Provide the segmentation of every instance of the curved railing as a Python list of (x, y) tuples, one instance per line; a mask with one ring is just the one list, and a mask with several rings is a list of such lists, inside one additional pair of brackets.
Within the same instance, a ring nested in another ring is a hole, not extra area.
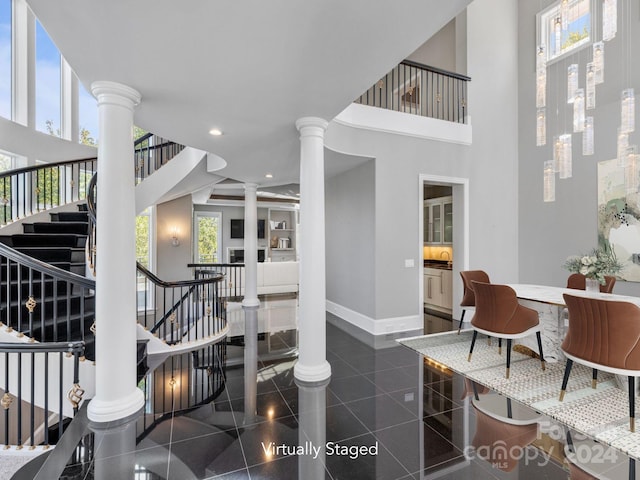
[(96, 172), (96, 158), (82, 159), (36, 165), (12, 170), (0, 173), (0, 226), (27, 216), (84, 199), (86, 188), (91, 178)]
[(414, 62), (409, 60), (404, 60), (372, 86), (357, 99), (355, 103), (459, 123), (466, 123), (468, 114), (468, 84), (472, 79), (467, 76)]
[(136, 139), (134, 146), (135, 183), (139, 183), (168, 162), (185, 148), (185, 146), (168, 140), (152, 133), (148, 133)]

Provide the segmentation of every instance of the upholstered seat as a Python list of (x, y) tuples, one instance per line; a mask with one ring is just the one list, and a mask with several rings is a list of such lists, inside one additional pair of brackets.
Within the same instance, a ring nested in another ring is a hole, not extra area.
[[(579, 273), (573, 273), (568, 277), (567, 282), (567, 288), (573, 289), (586, 290), (586, 277)], [(600, 293), (611, 293), (616, 282), (616, 278), (612, 276), (605, 276), (605, 284), (600, 286)]]
[(522, 338), (535, 332), (539, 349), (540, 358), (543, 371), (545, 367), (541, 338), (541, 329), (537, 311), (520, 305), (514, 290), (508, 286), (471, 281), (475, 296), (476, 312), (470, 324), (474, 330), (468, 359), (470, 362), (478, 332), (499, 338), (501, 344), (502, 339), (507, 339), (507, 357), (506, 378), (509, 378), (510, 370), (512, 339)]
[[(640, 307), (628, 302), (614, 301), (564, 294), (564, 299), (569, 311), (570, 321), (568, 331), (561, 348), (567, 358), (560, 396), (560, 401), (564, 400), (565, 390), (574, 360), (595, 370), (603, 370), (611, 373), (628, 376), (629, 392), (635, 392), (635, 377), (640, 375)], [(630, 430), (635, 432), (635, 396), (629, 394)]]
[(475, 296), (472, 284), (473, 280), (484, 283), (490, 283), (489, 277), (487, 273), (481, 270), (470, 270), (468, 271), (461, 271), (460, 273), (463, 283), (463, 297), (460, 304), (463, 308), (458, 331), (458, 335), (460, 333), (467, 308), (466, 307), (470, 308), (475, 307)]

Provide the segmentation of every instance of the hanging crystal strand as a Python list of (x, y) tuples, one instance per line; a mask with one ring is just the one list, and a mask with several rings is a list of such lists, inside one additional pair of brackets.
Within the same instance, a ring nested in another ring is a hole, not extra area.
[(592, 54), (593, 56), (593, 63), (595, 71), (595, 84), (602, 84), (604, 81), (604, 42), (597, 42), (593, 44)]
[(546, 108), (542, 107), (537, 110), (536, 127), (536, 146), (542, 146), (546, 144)]
[(569, 0), (561, 0), (560, 10), (562, 30), (565, 31), (568, 29), (569, 21)]
[(625, 180), (626, 194), (637, 193), (640, 185), (640, 168), (637, 150), (637, 146), (633, 145), (627, 148), (627, 157), (625, 171)]
[(629, 88), (622, 91), (621, 100), (621, 123), (620, 127), (621, 131), (627, 133), (635, 131), (635, 105), (634, 88)]
[(570, 178), (572, 175), (572, 134), (564, 134), (560, 136), (560, 140), (562, 144), (561, 155), (559, 166), (559, 178), (562, 179)]
[(562, 24), (561, 17), (557, 17), (554, 22), (554, 55), (558, 55), (561, 53), (562, 33)]
[(604, 41), (608, 41), (614, 38), (617, 32), (617, 0), (604, 0), (602, 8), (603, 14), (603, 25), (602, 38)]
[(551, 202), (555, 201), (555, 179), (554, 160), (548, 160), (544, 162), (544, 166), (543, 195), (544, 202)]
[(572, 64), (568, 67), (567, 78), (567, 103), (573, 103), (576, 91), (578, 87), (578, 78), (579, 68), (578, 64)]
[(585, 125), (585, 106), (584, 89), (578, 88), (575, 93), (575, 96), (573, 106), (573, 132), (580, 132), (584, 131)]
[(536, 108), (546, 107), (546, 86), (547, 80), (546, 71), (546, 67), (540, 67), (537, 69), (536, 82)]
[(594, 154), (594, 118), (591, 116), (587, 116), (585, 119), (585, 126), (583, 134), (582, 154), (586, 156)]
[(596, 105), (595, 86), (595, 68), (593, 62), (589, 62), (586, 66), (586, 91), (585, 106), (587, 110), (594, 109)]
[(626, 167), (626, 155), (627, 149), (629, 145), (628, 140), (628, 136), (627, 132), (622, 131), (621, 128), (618, 128), (617, 143), (617, 165), (620, 167)]
[(553, 147), (553, 153), (554, 171), (559, 173), (560, 169), (560, 164), (562, 160), (562, 156), (563, 146), (562, 140), (560, 136), (554, 136)]
[(546, 68), (546, 49), (545, 45), (538, 45), (536, 51), (536, 70), (537, 70), (541, 68)]

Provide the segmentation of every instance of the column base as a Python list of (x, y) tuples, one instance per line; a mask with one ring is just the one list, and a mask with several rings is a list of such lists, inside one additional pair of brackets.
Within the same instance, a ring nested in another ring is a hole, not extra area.
[(319, 364), (314, 366), (302, 365), (299, 360), (294, 367), (294, 378), (301, 381), (308, 382), (319, 382), (331, 377), (331, 366), (326, 360)]
[(260, 302), (258, 298), (250, 299), (251, 298), (247, 299), (243, 299), (242, 302), (242, 307), (245, 308), (251, 308), (258, 307), (260, 306)]
[(114, 400), (104, 401), (94, 397), (89, 404), (87, 411), (88, 419), (93, 422), (109, 422), (125, 418), (134, 414), (144, 407), (145, 402), (144, 395), (142, 391), (136, 387), (134, 391), (126, 397)]

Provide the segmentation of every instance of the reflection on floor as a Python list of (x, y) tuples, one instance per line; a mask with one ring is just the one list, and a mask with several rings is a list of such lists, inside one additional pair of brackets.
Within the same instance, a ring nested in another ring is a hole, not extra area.
[[(387, 348), (373, 348), (329, 323), (327, 327), (327, 357), (333, 373), (329, 382), (314, 385), (296, 384), (293, 375), (294, 358), (267, 356), (267, 360), (259, 360), (255, 415), (245, 414), (244, 365), (240, 364), (241, 345), (229, 345), (194, 355), (188, 354), (167, 359), (144, 383), (149, 399), (145, 414), (127, 424), (99, 429), (87, 424), (81, 446), (62, 474), (66, 478), (134, 479), (138, 480), (223, 478), (228, 479), (407, 479), (434, 478), (457, 479), (534, 478), (567, 479), (567, 473), (558, 461), (542, 452), (539, 446), (522, 445), (524, 453), (506, 466), (500, 457), (482, 455), (472, 442), (479, 435), (480, 421), (463, 378), (428, 362), (419, 354), (392, 341), (387, 342)], [(258, 350), (269, 354), (268, 339), (273, 343), (279, 338), (287, 348), (296, 336), (294, 330), (271, 332), (265, 330)], [(22, 470), (15, 478), (33, 478), (33, 470)], [(223, 369), (225, 373), (221, 386), (214, 380)], [(536, 441), (544, 442), (545, 435), (536, 433)], [(60, 478), (59, 472), (43, 478)], [(225, 370), (221, 363), (225, 358), (229, 360)], [(333, 323), (341, 321), (334, 317), (329, 319)]]

